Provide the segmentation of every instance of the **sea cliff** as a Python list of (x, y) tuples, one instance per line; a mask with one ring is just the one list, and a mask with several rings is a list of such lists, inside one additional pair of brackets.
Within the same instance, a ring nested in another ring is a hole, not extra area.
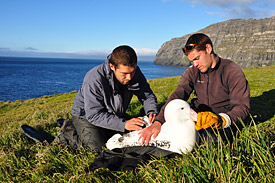
[[(275, 65), (275, 16), (270, 18), (258, 19), (233, 19), (213, 24), (196, 32), (204, 33), (210, 37), (213, 43), (215, 52), (220, 56), (231, 60), (239, 64), (242, 68), (257, 67)], [(182, 50), (188, 38), (192, 33), (174, 39), (173, 37), (170, 41), (165, 42), (158, 51), (154, 60), (154, 64), (165, 65), (170, 65), (189, 66), (189, 61), (183, 54)]]

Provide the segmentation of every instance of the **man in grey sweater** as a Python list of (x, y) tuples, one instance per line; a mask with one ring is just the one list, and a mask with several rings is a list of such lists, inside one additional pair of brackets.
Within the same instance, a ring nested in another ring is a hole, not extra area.
[(93, 150), (101, 150), (102, 147), (110, 137), (116, 133), (121, 133), (133, 130), (141, 130), (144, 124), (144, 122), (141, 117), (133, 118), (126, 114), (126, 111), (133, 95), (136, 95), (144, 108), (145, 114), (149, 116), (149, 122), (152, 122), (158, 112), (157, 100), (150, 87), (146, 79), (137, 65), (137, 57), (135, 52), (130, 46), (120, 46), (115, 48), (104, 63), (91, 69), (86, 75), (79, 91), (74, 100), (74, 103), (71, 111), (72, 117), (71, 121), (77, 132), (78, 138), (82, 145), (88, 147)]

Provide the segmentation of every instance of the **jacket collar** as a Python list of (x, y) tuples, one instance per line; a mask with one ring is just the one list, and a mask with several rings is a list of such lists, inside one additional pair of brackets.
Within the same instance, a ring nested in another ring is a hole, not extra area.
[(214, 68), (212, 68), (210, 67), (206, 73), (209, 73), (214, 71), (218, 69), (220, 65), (221, 61), (221, 58), (217, 56), (215, 57), (216, 63), (216, 64)]
[(103, 69), (106, 75), (107, 81), (108, 79), (109, 84), (112, 88), (115, 93), (114, 78), (115, 77), (113, 73), (113, 72), (110, 67), (109, 62), (110, 64), (110, 60), (111, 54), (107, 56), (107, 58), (103, 64)]

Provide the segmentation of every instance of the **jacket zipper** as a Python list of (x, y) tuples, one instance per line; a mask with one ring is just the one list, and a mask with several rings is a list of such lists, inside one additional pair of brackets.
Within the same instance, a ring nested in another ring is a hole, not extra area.
[(207, 97), (208, 105), (209, 107), (209, 90), (208, 92), (209, 84), (209, 73), (207, 73), (207, 86), (206, 91)]

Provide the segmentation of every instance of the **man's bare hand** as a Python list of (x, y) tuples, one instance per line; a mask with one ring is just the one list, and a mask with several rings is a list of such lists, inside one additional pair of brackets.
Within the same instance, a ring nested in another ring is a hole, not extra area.
[(133, 130), (138, 131), (142, 129), (142, 128), (145, 124), (145, 122), (140, 118), (133, 118), (131, 119), (126, 121), (125, 128), (127, 130), (131, 131)]
[(149, 142), (152, 136), (154, 137), (152, 138), (156, 138), (159, 133), (160, 133), (161, 127), (161, 123), (160, 123), (157, 121), (155, 121), (152, 125), (144, 129), (140, 132), (139, 133), (140, 136), (138, 140), (138, 141), (142, 140), (141, 141), (142, 146), (144, 143), (147, 147), (149, 144)]
[(152, 123), (154, 120), (156, 116), (156, 113), (150, 113), (148, 119), (149, 117), (149, 124), (153, 124)]

